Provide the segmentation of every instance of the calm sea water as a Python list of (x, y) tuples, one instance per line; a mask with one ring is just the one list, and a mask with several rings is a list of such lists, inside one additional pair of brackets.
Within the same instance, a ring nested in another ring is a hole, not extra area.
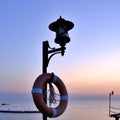
[[(70, 98), (68, 106), (66, 110), (60, 117), (54, 118), (48, 118), (48, 120), (114, 120), (114, 118), (110, 118), (108, 112), (108, 99), (90, 98)], [(30, 94), (0, 94), (0, 106), (0, 110), (37, 110), (33, 102), (32, 97)], [(19, 113), (0, 113), (0, 120), (42, 120), (42, 114), (40, 113), (23, 113), (25, 114)], [(120, 99), (118, 100), (115, 99), (113, 102), (114, 106), (120, 107)], [(10, 105), (1, 105), (3, 102), (6, 103), (10, 103)]]

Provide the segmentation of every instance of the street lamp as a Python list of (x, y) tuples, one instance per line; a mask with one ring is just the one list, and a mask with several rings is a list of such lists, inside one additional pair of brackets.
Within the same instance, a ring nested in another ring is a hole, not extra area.
[(70, 30), (74, 27), (74, 24), (71, 22), (64, 19), (60, 16), (60, 18), (56, 21), (52, 23), (49, 25), (49, 29), (55, 32), (56, 32), (56, 34), (55, 43), (60, 44), (61, 47), (63, 47), (67, 44), (66, 43), (70, 42), (70, 40), (68, 32)]
[[(56, 32), (56, 34), (55, 43), (60, 45), (60, 48), (52, 48), (49, 46), (49, 42), (47, 41), (43, 41), (43, 73), (47, 73), (47, 69), (50, 59), (56, 54), (62, 53), (61, 54), (63, 57), (66, 48), (65, 47), (66, 43), (70, 42), (70, 40), (68, 32), (70, 30), (74, 27), (74, 24), (71, 22), (64, 19), (60, 16), (60, 18), (56, 21), (50, 24), (49, 27), (50, 30)], [(47, 84), (43, 90), (43, 95), (45, 96), (44, 99), (44, 100), (47, 105)], [(43, 120), (47, 120), (47, 116), (43, 114)]]

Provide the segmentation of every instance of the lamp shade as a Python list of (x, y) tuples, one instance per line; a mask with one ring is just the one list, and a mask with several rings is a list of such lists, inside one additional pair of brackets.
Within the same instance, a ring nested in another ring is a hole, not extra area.
[(50, 30), (56, 32), (55, 44), (56, 43), (61, 45), (59, 46), (65, 46), (66, 43), (70, 42), (70, 40), (68, 32), (70, 30), (74, 27), (74, 24), (71, 22), (64, 19), (60, 16), (60, 18), (56, 21), (50, 24), (49, 27)]

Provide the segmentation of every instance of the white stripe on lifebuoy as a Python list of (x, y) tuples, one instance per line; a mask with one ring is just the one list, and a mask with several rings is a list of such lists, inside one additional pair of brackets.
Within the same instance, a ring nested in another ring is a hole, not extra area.
[(32, 88), (32, 93), (41, 93), (42, 95), (42, 89), (40, 88), (34, 88), (33, 90)]
[[(33, 87), (32, 92), (33, 99), (35, 104), (39, 111), (46, 115), (46, 116), (51, 117), (57, 117), (61, 115), (65, 110), (67, 106), (68, 102), (68, 96), (66, 88), (64, 84), (60, 78), (53, 74), (47, 73), (45, 73), (41, 75), (35, 80)], [(59, 105), (55, 108), (48, 107), (44, 101), (43, 95), (43, 91), (45, 87), (48, 84), (46, 83), (50, 83), (51, 82), (57, 87), (60, 94), (60, 101)]]
[(55, 75), (54, 74), (52, 82), (55, 83), (57, 80), (57, 76)]
[(52, 108), (53, 116), (51, 117), (56, 117), (57, 115), (57, 110), (54, 108)]
[(68, 100), (68, 96), (64, 95), (62, 96), (60, 96), (60, 100)]

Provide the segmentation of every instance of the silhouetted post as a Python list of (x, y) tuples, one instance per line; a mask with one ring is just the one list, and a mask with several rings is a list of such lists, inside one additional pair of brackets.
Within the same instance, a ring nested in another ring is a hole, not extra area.
[(113, 90), (110, 94), (109, 92), (109, 117), (111, 117), (111, 97), (114, 93)]
[(109, 117), (114, 117), (116, 119), (114, 120), (119, 120), (120, 116), (120, 113), (114, 113), (114, 110), (113, 112), (112, 110), (113, 114), (111, 114), (111, 102), (112, 96), (114, 93), (114, 91), (112, 91), (109, 95)]
[(116, 117), (115, 120), (119, 120), (119, 117)]
[[(42, 73), (47, 73), (47, 62), (48, 60), (47, 61), (48, 57), (48, 52), (47, 48), (48, 50), (47, 42), (43, 42), (43, 68)], [(46, 85), (43, 91), (44, 99), (44, 100), (47, 105), (47, 93), (46, 95), (47, 89), (47, 85)], [(47, 117), (44, 113), (43, 116), (43, 120), (47, 120)]]
[(111, 117), (111, 112), (110, 114), (111, 110), (111, 92), (109, 95), (109, 117)]
[[(70, 37), (69, 39), (68, 31), (72, 29), (74, 26), (74, 24), (73, 23), (62, 18), (61, 19), (61, 15), (60, 18), (56, 21), (52, 23), (49, 25), (49, 29), (55, 32), (56, 32), (55, 44), (56, 43), (60, 45), (60, 48), (51, 48), (49, 45), (48, 41), (44, 41), (43, 44), (43, 66), (42, 73), (47, 73), (47, 69), (50, 59), (56, 54), (61, 53), (62, 57), (63, 56), (66, 48), (65, 47), (66, 43), (70, 42)], [(47, 104), (47, 84), (44, 89), (43, 87), (43, 94), (45, 103)], [(47, 120), (47, 117), (44, 113), (43, 116), (43, 120)]]

